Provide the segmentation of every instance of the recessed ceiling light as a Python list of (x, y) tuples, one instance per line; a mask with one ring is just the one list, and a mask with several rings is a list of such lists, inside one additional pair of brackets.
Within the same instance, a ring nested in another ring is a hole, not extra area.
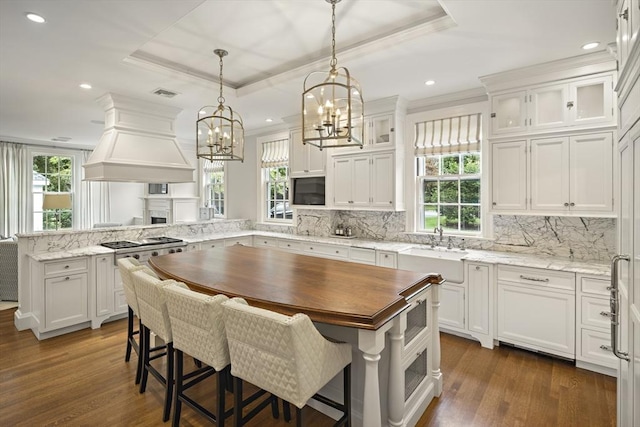
[(591, 43), (587, 43), (582, 46), (582, 49), (587, 50), (593, 49), (599, 46), (599, 42), (589, 42)]
[(87, 89), (87, 90), (92, 88), (92, 86), (88, 83), (83, 83), (78, 86), (83, 89)]
[(435, 84), (435, 81), (433, 80), (427, 80), (425, 83), (425, 85), (430, 86)]
[(271, 123), (273, 120), (271, 118), (267, 118), (265, 121), (268, 123)]
[(26, 17), (31, 21), (37, 23), (44, 23), (46, 22), (45, 18), (40, 15), (33, 13), (26, 13)]

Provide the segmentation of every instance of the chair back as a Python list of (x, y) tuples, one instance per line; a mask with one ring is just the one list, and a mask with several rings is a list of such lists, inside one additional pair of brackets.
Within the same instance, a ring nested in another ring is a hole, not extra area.
[(139, 314), (142, 324), (162, 339), (166, 343), (172, 342), (172, 330), (166, 304), (166, 298), (162, 288), (178, 282), (172, 280), (161, 280), (148, 274), (144, 269), (140, 269), (131, 273), (133, 283), (138, 302)]
[(174, 285), (169, 285), (162, 288), (165, 296), (171, 327), (174, 347), (212, 367), (217, 371), (220, 371), (230, 364), (228, 345), (224, 327), (222, 303), (229, 299), (223, 295), (210, 296)]
[(144, 265), (139, 264), (139, 262), (133, 258), (128, 257), (126, 258), (122, 258), (118, 260), (118, 265), (120, 274), (122, 281), (125, 297), (127, 304), (138, 317), (139, 315), (139, 311), (137, 298), (133, 284), (131, 273), (138, 270), (144, 270), (151, 276), (157, 277), (151, 269)]
[(247, 305), (245, 301), (239, 298), (235, 298), (224, 303), (224, 318), (231, 360), (232, 374), (276, 395), (300, 408), (323, 386), (347, 365), (351, 362), (351, 350), (349, 344), (335, 344), (328, 341), (319, 333), (308, 316), (304, 314), (297, 314), (291, 317), (270, 311)]

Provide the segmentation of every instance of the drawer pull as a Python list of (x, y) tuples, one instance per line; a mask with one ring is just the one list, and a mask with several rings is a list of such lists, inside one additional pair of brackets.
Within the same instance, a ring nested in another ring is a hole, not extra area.
[(419, 305), (425, 302), (425, 299), (419, 299), (415, 302)]
[(526, 280), (538, 282), (549, 282), (549, 279), (547, 278), (539, 278), (522, 275), (520, 275), (520, 278), (524, 280)]
[(611, 346), (605, 345), (603, 344), (602, 346), (601, 344), (599, 348), (606, 351), (612, 351), (612, 347)]
[(64, 268), (64, 269), (68, 269), (71, 267), (69, 265), (65, 265)]
[(66, 282), (67, 281), (70, 280), (70, 277), (66, 276), (68, 277), (65, 277)]
[(604, 317), (606, 317), (611, 318), (612, 314), (609, 312), (603, 311), (602, 310), (599, 314)]

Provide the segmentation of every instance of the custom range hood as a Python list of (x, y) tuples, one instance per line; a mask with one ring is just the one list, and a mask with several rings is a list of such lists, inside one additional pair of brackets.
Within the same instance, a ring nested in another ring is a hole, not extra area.
[(181, 109), (138, 100), (117, 94), (109, 93), (96, 100), (105, 110), (105, 130), (100, 140), (84, 166), (84, 181), (106, 181), (160, 183), (193, 182), (193, 168), (180, 148), (175, 136), (174, 121)]

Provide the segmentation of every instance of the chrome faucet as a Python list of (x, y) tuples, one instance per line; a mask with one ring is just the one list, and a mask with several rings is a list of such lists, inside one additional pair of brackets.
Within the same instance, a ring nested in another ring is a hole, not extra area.
[(434, 233), (440, 234), (439, 235), (439, 241), (442, 242), (443, 238), (443, 229), (441, 225), (440, 227), (438, 227), (434, 228)]
[(448, 240), (447, 249), (453, 249), (453, 243), (451, 235), (450, 237), (449, 235)]
[(428, 235), (430, 246), (431, 248), (435, 248), (435, 237), (432, 235)]

